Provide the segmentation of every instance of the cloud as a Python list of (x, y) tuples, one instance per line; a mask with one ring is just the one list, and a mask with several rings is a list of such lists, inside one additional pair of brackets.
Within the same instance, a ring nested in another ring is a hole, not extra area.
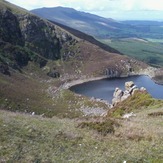
[(163, 0), (96, 0), (98, 1), (92, 0), (25, 0), (27, 1), (19, 0), (7, 0), (10, 2), (27, 9), (29, 10), (37, 8), (46, 7), (54, 7), (59, 6), (68, 7), (76, 9), (80, 11), (90, 12), (91, 13), (98, 14), (105, 17), (110, 17), (114, 18), (115, 16), (117, 17), (121, 17), (122, 15), (127, 16), (127, 14), (139, 15), (140, 15), (139, 12), (142, 13), (142, 17), (146, 13), (150, 13), (146, 11), (154, 12), (153, 11), (162, 13), (163, 9)]
[(52, 7), (59, 6), (70, 7), (81, 10), (93, 11), (110, 10), (119, 10), (123, 11), (134, 10), (163, 10), (163, 1), (161, 0), (96, 0), (98, 1), (92, 0), (30, 0), (26, 1), (18, 0), (8, 0), (13, 3), (21, 6), (27, 9), (30, 9), (42, 7)]
[(30, 0), (26, 1), (18, 0), (9, 0), (10, 2), (18, 5), (23, 7), (27, 9), (30, 9), (42, 7), (52, 7), (59, 6), (70, 7), (75, 8), (81, 10), (93, 11), (95, 10), (99, 11), (104, 10), (120, 10), (124, 11), (133, 10), (163, 10), (163, 1), (161, 0), (95, 0), (97, 1), (93, 0)]

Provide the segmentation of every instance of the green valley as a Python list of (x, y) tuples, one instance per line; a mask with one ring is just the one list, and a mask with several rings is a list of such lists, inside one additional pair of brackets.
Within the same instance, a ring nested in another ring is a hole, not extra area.
[(101, 39), (102, 42), (116, 49), (122, 53), (132, 57), (138, 59), (151, 65), (155, 67), (162, 67), (163, 65), (163, 53), (162, 40), (157, 39), (148, 39), (130, 38), (125, 38), (123, 39), (105, 39)]

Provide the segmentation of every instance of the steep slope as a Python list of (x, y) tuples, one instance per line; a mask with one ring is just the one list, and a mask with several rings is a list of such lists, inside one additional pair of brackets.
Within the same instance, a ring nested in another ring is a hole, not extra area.
[[(103, 71), (109, 66), (115, 67), (115, 64), (112, 63), (112, 59), (119, 64), (119, 60), (125, 60), (128, 62), (129, 58), (114, 54), (108, 53), (110, 51), (115, 53), (117, 51), (102, 44), (95, 40), (90, 36), (88, 36), (82, 33), (63, 26), (59, 27), (58, 24), (51, 23), (40, 18), (24, 10), (10, 4), (4, 1), (1, 1), (0, 19), (1, 19), (0, 25), (1, 27), (0, 39), (1, 43), (0, 57), (1, 63), (1, 72), (5, 72), (6, 66), (16, 69), (21, 70), (22, 67), (27, 66), (29, 61), (35, 62), (41, 67), (43, 67), (49, 63), (49, 60), (54, 61), (58, 60), (59, 64), (54, 62), (53, 67), (62, 73), (67, 70), (73, 73), (72, 69), (78, 67), (79, 70), (82, 65), (81, 72), (86, 66), (84, 65), (90, 64), (90, 57), (93, 62), (99, 62), (98, 58), (101, 58), (100, 67), (96, 66), (97, 71)], [(65, 66), (69, 66), (76, 63), (76, 65), (70, 67), (72, 68), (65, 69)], [(93, 69), (91, 73), (95, 73)], [(69, 32), (65, 31), (69, 29)], [(100, 49), (101, 46), (104, 49)], [(95, 43), (93, 44), (89, 42)], [(103, 67), (101, 70), (101, 66)], [(68, 33), (71, 32), (72, 34)], [(104, 51), (107, 50), (108, 52)], [(105, 64), (101, 63), (104, 62)]]
[(117, 50), (111, 47), (110, 46), (103, 43), (97, 40), (92, 36), (84, 33), (72, 28), (56, 22), (52, 21), (51, 21), (52, 23), (59, 26), (67, 31), (68, 31), (74, 35), (75, 36), (79, 38), (87, 41), (92, 43), (93, 44), (98, 46), (102, 49), (106, 50), (106, 51), (120, 54), (123, 54), (121, 53)]
[(76, 40), (69, 34), (65, 32), (56, 26), (52, 25), (52, 24), (41, 19), (23, 10), (23, 12), (17, 8), (19, 12), (15, 12), (16, 6), (12, 10), (12, 6), (4, 1), (3, 0), (0, 12), (0, 17), (1, 21), (0, 22), (1, 30), (0, 34), (1, 42), (0, 47), (1, 45), (1, 62), (6, 64), (6, 58), (9, 58), (8, 64), (10, 67), (19, 69), (23, 66), (27, 65), (29, 61), (34, 61), (40, 64), (40, 67), (45, 66), (48, 59), (55, 60), (61, 58), (61, 51), (63, 44), (67, 41), (72, 42)]

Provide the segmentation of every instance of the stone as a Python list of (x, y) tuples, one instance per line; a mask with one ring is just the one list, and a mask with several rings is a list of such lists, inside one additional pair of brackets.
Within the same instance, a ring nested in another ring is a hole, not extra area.
[(130, 113), (125, 114), (124, 113), (123, 118), (129, 119), (127, 118), (134, 117), (137, 115), (132, 112)]
[(136, 88), (134, 90), (133, 88), (132, 95), (138, 90), (140, 89)]
[(59, 78), (60, 77), (60, 73), (54, 70), (49, 72), (48, 71), (47, 75), (53, 78)]
[(7, 64), (0, 63), (0, 73), (2, 73), (6, 75), (9, 75), (10, 77), (10, 73), (9, 68)]
[(117, 98), (121, 98), (123, 95), (123, 91), (121, 89), (117, 88), (116, 88), (114, 92), (113, 97)]
[(146, 91), (146, 88), (142, 87), (141, 86), (140, 91)]
[(133, 81), (128, 81), (130, 82), (125, 82), (125, 89), (128, 90), (129, 90), (135, 85)]
[(138, 89), (136, 85), (134, 85), (129, 89), (129, 93), (132, 94), (134, 90), (137, 90)]
[(121, 101), (121, 97), (122, 97), (124, 93), (121, 89), (117, 88), (116, 88), (113, 94), (114, 99), (113, 97), (112, 102), (113, 107), (114, 106)]
[(121, 103), (121, 98), (113, 98), (112, 101), (112, 105), (114, 106), (118, 104), (120, 101)]
[(121, 101), (123, 101), (127, 99), (127, 98), (131, 96), (130, 94), (125, 94), (127, 95), (123, 95), (121, 98)]

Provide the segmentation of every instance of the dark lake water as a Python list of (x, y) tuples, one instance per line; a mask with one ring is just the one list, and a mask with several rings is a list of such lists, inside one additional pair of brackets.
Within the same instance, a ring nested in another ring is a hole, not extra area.
[(130, 77), (123, 78), (109, 79), (104, 79), (93, 81), (87, 82), (82, 84), (76, 85), (70, 88), (70, 90), (76, 93), (84, 95), (89, 97), (93, 97), (103, 99), (109, 101), (110, 103), (113, 97), (113, 93), (116, 87), (117, 87), (123, 90), (125, 89), (124, 86), (125, 82), (129, 81), (133, 81), (138, 87), (138, 88), (143, 87), (145, 87), (150, 94), (155, 98), (159, 99), (163, 99), (163, 85), (158, 85), (147, 76), (134, 76)]

